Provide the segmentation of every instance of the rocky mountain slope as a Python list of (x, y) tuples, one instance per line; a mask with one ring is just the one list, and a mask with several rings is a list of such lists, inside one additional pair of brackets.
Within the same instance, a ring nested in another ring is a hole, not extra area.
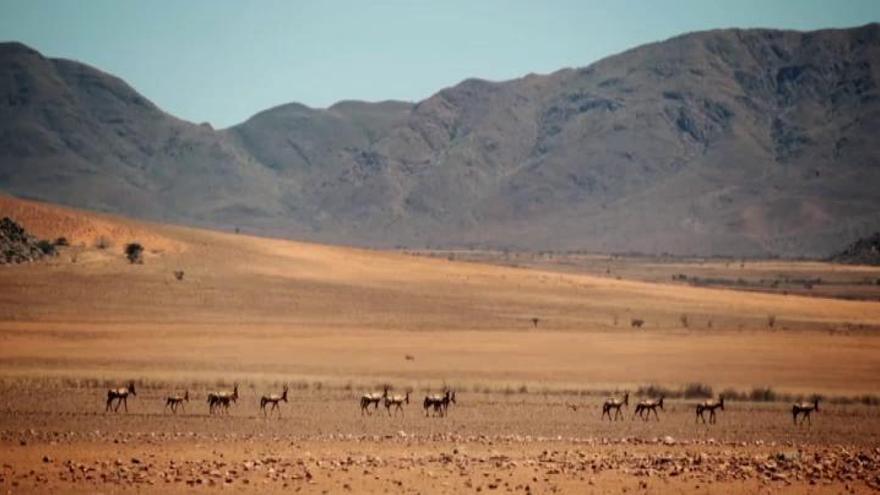
[(729, 30), (694, 33), (627, 51), (583, 68), (501, 82), (467, 80), (417, 103), (347, 101), (319, 111), (294, 103), (263, 111), (240, 125), (218, 131), (170, 117), (118, 79), (79, 63), (47, 58), (17, 43), (0, 44), (0, 191), (150, 219), (220, 227), (327, 242), (380, 246), (477, 246), (713, 255), (825, 256), (880, 227), (880, 150), (872, 135), (880, 126), (880, 24), (850, 29), (801, 32), (762, 30)]

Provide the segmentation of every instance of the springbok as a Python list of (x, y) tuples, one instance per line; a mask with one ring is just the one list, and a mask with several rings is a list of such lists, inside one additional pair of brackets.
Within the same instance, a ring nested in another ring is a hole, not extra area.
[(705, 425), (706, 421), (704, 415), (704, 411), (709, 411), (709, 423), (712, 424), (716, 423), (716, 409), (724, 410), (724, 399), (721, 395), (718, 400), (708, 400), (696, 405), (696, 413), (695, 422), (701, 419)]
[(375, 410), (377, 410), (380, 402), (388, 396), (389, 387), (387, 385), (383, 387), (383, 394), (376, 392), (363, 394), (360, 400), (360, 404), (362, 415), (365, 413), (370, 415), (369, 406), (373, 405)]
[(802, 415), (801, 424), (805, 421), (807, 421), (811, 424), (810, 416), (813, 411), (819, 412), (819, 398), (815, 398), (812, 404), (804, 402), (793, 404), (792, 411), (794, 424), (797, 425), (797, 421), (798, 415)]
[(272, 394), (265, 396), (265, 395), (261, 398), (260, 405), (261, 410), (265, 416), (267, 413), (266, 406), (269, 404), (273, 405), (270, 411), (277, 410), (280, 417), (279, 401), (280, 403), (282, 401), (286, 403), (288, 402), (287, 393), (288, 395), (288, 386), (284, 384), (282, 395)]
[(236, 382), (232, 392), (227, 391), (215, 392), (208, 392), (207, 401), (209, 405), (209, 410), (210, 414), (214, 414), (215, 410), (222, 406), (227, 413), (231, 403), (235, 403), (239, 397), (238, 389), (238, 385)]
[(166, 398), (166, 402), (165, 409), (170, 409), (175, 415), (178, 407), (183, 408), (185, 413), (184, 403), (189, 401), (188, 389), (183, 396), (178, 395), (174, 396), (170, 396)]
[(137, 395), (136, 392), (134, 382), (130, 381), (128, 387), (125, 387), (113, 389), (109, 389), (107, 393), (107, 399), (105, 411), (109, 411), (114, 400), (118, 401), (113, 412), (118, 412), (120, 405), (124, 405), (125, 412), (127, 412), (127, 397), (130, 395)]
[(386, 396), (384, 400), (384, 404), (389, 415), (391, 415), (391, 407), (394, 406), (395, 408), (394, 414), (396, 415), (398, 411), (402, 414), (404, 414), (403, 404), (407, 404), (408, 405), (410, 401), (410, 391), (407, 391), (405, 396), (395, 395), (390, 396)]
[(663, 409), (664, 398), (662, 395), (659, 400), (648, 399), (640, 401), (636, 406), (633, 417), (634, 418), (637, 413), (645, 422), (649, 420), (651, 412), (653, 412), (657, 421), (659, 421), (659, 417), (657, 412), (657, 408)]
[(612, 418), (610, 411), (614, 408), (615, 412), (613, 420), (616, 421), (619, 417), (623, 419), (621, 408), (624, 406), (628, 406), (629, 392), (626, 392), (622, 400), (617, 397), (607, 398), (603, 405), (602, 420), (607, 415), (610, 422)]
[(429, 409), (433, 408), (435, 416), (438, 415), (442, 417), (446, 415), (450, 403), (454, 404), (456, 403), (455, 392), (448, 389), (446, 389), (444, 394), (434, 394), (426, 396), (423, 403), (423, 408), (425, 409), (426, 417), (429, 415)]

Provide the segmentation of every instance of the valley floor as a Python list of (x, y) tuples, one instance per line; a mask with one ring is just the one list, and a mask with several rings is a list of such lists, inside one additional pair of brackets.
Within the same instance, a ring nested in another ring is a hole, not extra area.
[[(513, 267), (310, 244), (144, 223), (0, 197), (0, 215), (11, 215), (29, 231), (46, 240), (66, 236), (71, 244), (49, 261), (0, 268), (0, 488), (13, 492), (186, 492), (223, 487), (260, 493), (273, 491), (417, 493), (473, 491), (698, 493), (786, 491), (792, 493), (864, 492), (879, 484), (880, 409), (874, 405), (880, 392), (880, 304), (867, 292), (857, 297), (809, 297), (778, 290), (742, 291), (672, 281), (668, 270), (706, 278), (734, 279), (743, 267), (615, 265), (610, 274), (548, 266)], [(632, 391), (632, 403), (649, 395), (669, 395), (659, 421), (600, 421), (600, 406), (606, 394)], [(404, 417), (361, 416), (357, 398), (388, 383), (396, 393), (415, 392)], [(694, 424), (694, 399), (680, 398), (689, 386), (731, 398), (717, 425)], [(776, 270), (796, 278), (829, 278), (836, 265), (787, 263), (783, 266), (766, 265), (742, 277), (757, 280)], [(243, 397), (226, 418), (208, 416), (205, 393), (240, 383)], [(420, 405), (423, 394), (449, 386), (459, 397), (447, 418), (424, 418)], [(107, 389), (131, 381), (138, 385), (127, 414), (103, 413)], [(291, 386), (291, 403), (283, 405), (283, 418), (263, 419), (256, 405), (261, 394), (279, 392), (284, 383)], [(809, 427), (791, 424), (791, 401), (814, 394), (826, 397)], [(189, 389), (194, 398), (183, 415), (163, 411), (164, 397)], [(131, 241), (146, 247), (144, 263), (128, 264), (121, 251)], [(839, 268), (865, 280), (879, 277), (874, 268)], [(758, 396), (775, 402), (748, 402)]]
[(714, 426), (694, 422), (693, 401), (669, 401), (657, 420), (632, 419), (632, 408), (626, 408), (622, 421), (601, 420), (601, 397), (535, 394), (461, 393), (446, 417), (425, 417), (418, 398), (400, 415), (389, 416), (383, 407), (367, 416), (359, 411), (357, 392), (340, 390), (297, 390), (278, 416), (264, 417), (257, 406), (259, 390), (246, 390), (227, 416), (209, 416), (203, 390), (194, 390), (186, 411), (174, 416), (163, 408), (163, 390), (143, 389), (129, 401), (130, 413), (103, 413), (104, 388), (35, 388), (32, 383), (6, 382), (2, 395), (23, 398), (5, 405), (0, 417), (0, 487), (15, 492), (109, 493), (160, 490), (164, 493), (186, 493), (224, 487), (238, 492), (375, 493), (460, 493), (465, 492), (562, 493), (810, 493), (871, 492), (880, 488), (880, 413), (876, 407), (827, 405), (805, 425), (794, 426), (787, 404), (729, 402)]

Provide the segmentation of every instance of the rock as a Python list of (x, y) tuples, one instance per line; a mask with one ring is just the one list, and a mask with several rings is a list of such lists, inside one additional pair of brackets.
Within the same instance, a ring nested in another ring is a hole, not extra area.
[(43, 241), (42, 242), (29, 235), (21, 226), (9, 218), (5, 216), (0, 222), (0, 264), (14, 264), (35, 261), (40, 259), (47, 255), (55, 254), (55, 249), (54, 244)]
[(800, 460), (801, 456), (799, 451), (785, 451), (784, 452), (780, 452), (776, 454), (776, 460), (784, 462), (794, 462)]
[(676, 440), (672, 437), (667, 435), (662, 440), (663, 444), (671, 446), (676, 444)]

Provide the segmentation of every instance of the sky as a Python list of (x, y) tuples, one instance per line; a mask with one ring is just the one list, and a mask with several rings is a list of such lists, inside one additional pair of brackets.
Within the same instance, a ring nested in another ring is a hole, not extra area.
[(268, 0), (256, 1), (206, 0), (0, 0), (0, 41), (21, 41), (48, 56), (78, 60), (120, 77), (167, 112), (184, 119), (226, 127), (239, 123), (261, 110), (294, 101), (321, 108), (343, 99), (417, 101), (469, 77), (500, 81), (534, 73), (549, 73), (565, 67), (580, 67), (635, 46), (692, 31), (731, 27), (761, 27), (807, 30), (831, 27), (848, 27), (880, 21), (880, 0), (604, 0), (476, 0), (398, 1)]

